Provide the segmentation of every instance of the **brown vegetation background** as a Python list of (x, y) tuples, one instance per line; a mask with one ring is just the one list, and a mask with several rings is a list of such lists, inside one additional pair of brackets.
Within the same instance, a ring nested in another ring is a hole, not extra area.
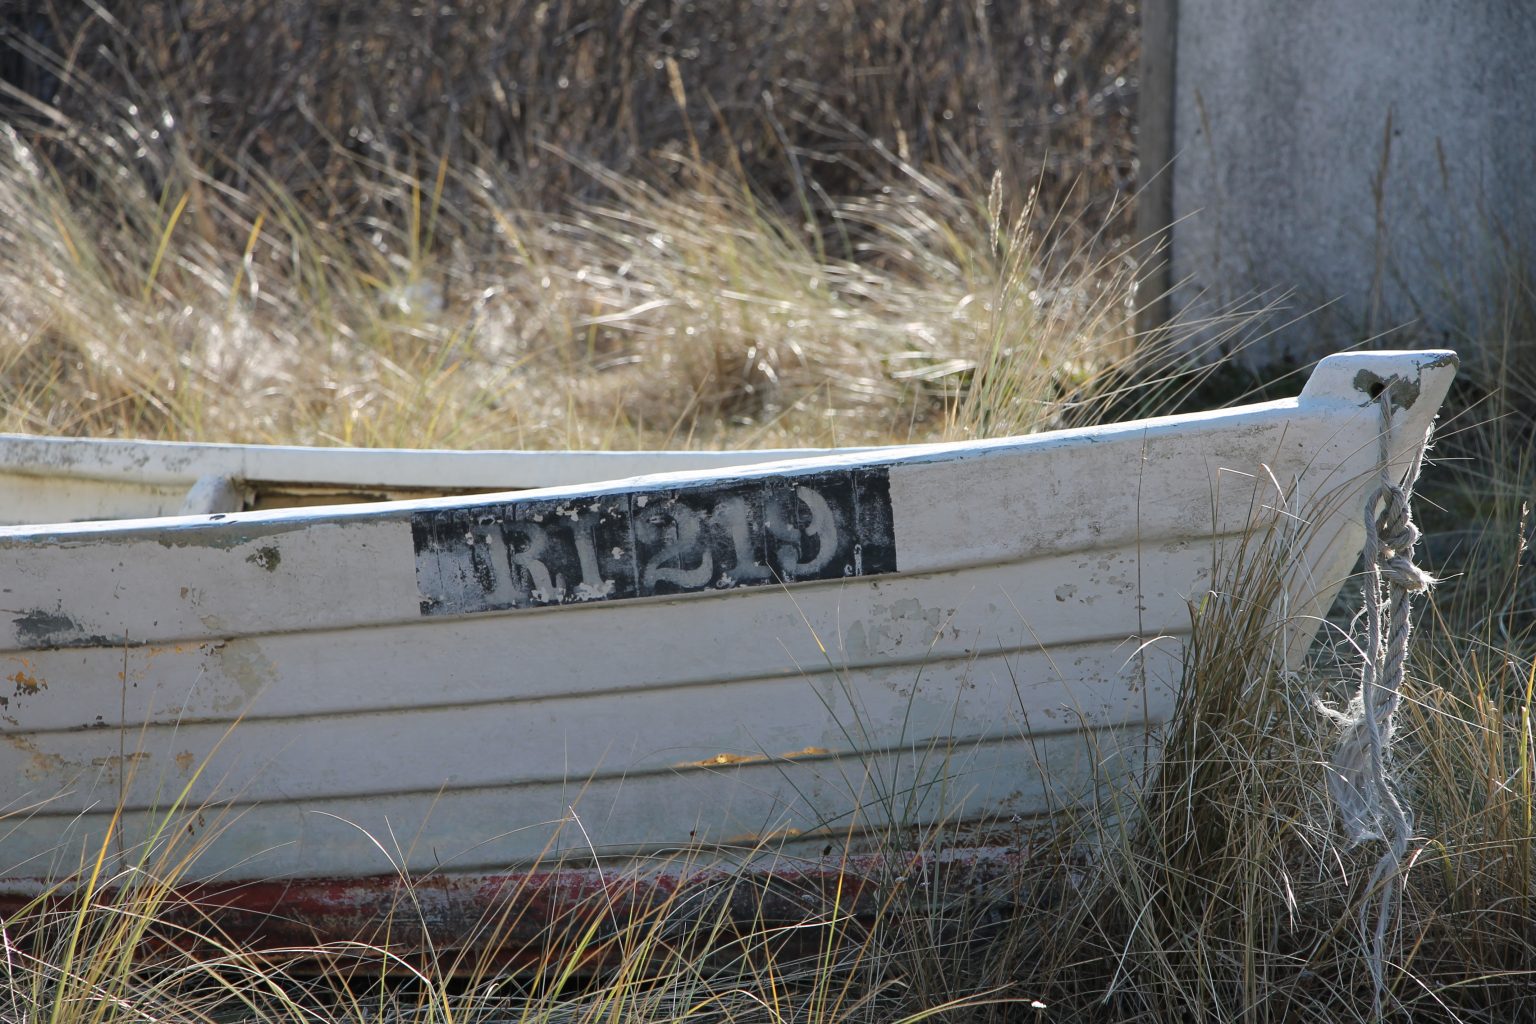
[[(796, 205), (808, 195), (844, 196), (882, 185), (894, 160), (984, 181), (998, 168), (1014, 181), (1036, 183), (1049, 219), (1098, 225), (1135, 177), (1136, 4), (1125, 0), (1018, 3), (952, 3), (945, 0), (722, 0), (718, 2), (587, 0), (381, 4), (351, 0), (174, 0), (167, 2), (32, 0), (3, 4), (5, 79), (25, 95), (51, 104), (84, 132), (138, 118), (145, 149), (215, 146), (216, 153), (191, 152), (194, 164), (216, 155), (234, 178), (256, 167), (295, 188), (322, 217), (340, 217), (367, 205), (355, 176), (357, 156), (388, 166), (415, 159), (498, 160), (517, 173), (529, 203), (553, 207), (588, 190), (581, 163), (648, 178), (680, 173), (675, 158), (696, 154), (709, 164), (738, 165), (761, 190)], [(48, 129), (52, 119), (13, 94), (6, 101), (8, 118)], [(162, 124), (168, 101), (175, 126)]]

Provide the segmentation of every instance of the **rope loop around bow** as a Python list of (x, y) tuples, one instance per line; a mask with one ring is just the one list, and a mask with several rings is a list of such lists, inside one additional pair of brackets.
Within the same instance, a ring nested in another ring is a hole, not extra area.
[(1334, 716), (1342, 723), (1341, 735), (1330, 764), (1329, 787), (1346, 835), (1353, 845), (1379, 838), (1388, 844), (1372, 872), (1371, 885), (1378, 901), (1374, 928), (1369, 922), (1371, 900), (1361, 903), (1360, 922), (1369, 939), (1368, 962), (1374, 984), (1378, 1016), (1384, 985), (1386, 935), (1395, 914), (1401, 866), (1412, 834), (1411, 815), (1396, 793), (1387, 769), (1395, 713), (1401, 701), (1411, 630), (1411, 596), (1428, 590), (1436, 581), (1411, 560), (1420, 534), (1411, 517), (1411, 497), (1429, 438), (1419, 447), (1401, 483), (1393, 478), (1391, 455), (1393, 432), (1390, 385), (1378, 397), (1381, 416), (1378, 465), (1379, 483), (1364, 504), (1365, 615), (1367, 633), (1359, 689), (1346, 714)]

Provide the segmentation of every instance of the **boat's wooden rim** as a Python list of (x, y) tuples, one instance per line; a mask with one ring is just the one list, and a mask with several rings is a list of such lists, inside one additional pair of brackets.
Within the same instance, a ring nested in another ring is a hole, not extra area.
[(221, 476), (244, 482), (335, 486), (369, 490), (442, 489), (455, 486), (464, 490), (518, 490), (661, 472), (716, 469), (748, 463), (810, 458), (872, 450), (865, 448), (780, 448), (743, 451), (527, 450), (468, 450), (325, 447), (62, 437), (24, 434), (0, 434), (0, 471), (27, 476), (63, 476), (94, 480), (126, 480), (146, 484), (189, 484), (203, 477)]

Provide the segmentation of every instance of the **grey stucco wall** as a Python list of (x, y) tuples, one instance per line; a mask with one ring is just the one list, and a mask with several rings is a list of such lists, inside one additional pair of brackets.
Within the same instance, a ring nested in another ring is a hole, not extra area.
[(1238, 304), (1289, 297), (1271, 328), (1306, 312), (1248, 352), (1252, 362), (1309, 358), (1371, 337), (1392, 345), (1455, 341), (1511, 253), (1536, 258), (1536, 3), (1498, 0), (1483, 3), (1373, 0), (1153, 0), (1173, 6), (1172, 171), (1167, 179), (1173, 311), (1191, 317)]

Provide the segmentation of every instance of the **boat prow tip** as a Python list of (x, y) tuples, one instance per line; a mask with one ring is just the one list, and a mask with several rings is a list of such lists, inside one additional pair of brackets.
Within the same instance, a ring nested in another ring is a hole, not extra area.
[(1384, 389), (1390, 388), (1393, 407), (1398, 411), (1406, 411), (1427, 400), (1430, 408), (1438, 410), (1460, 365), (1458, 353), (1448, 349), (1343, 352), (1328, 356), (1318, 362), (1301, 394), (1301, 402), (1346, 401), (1361, 407), (1377, 401)]

